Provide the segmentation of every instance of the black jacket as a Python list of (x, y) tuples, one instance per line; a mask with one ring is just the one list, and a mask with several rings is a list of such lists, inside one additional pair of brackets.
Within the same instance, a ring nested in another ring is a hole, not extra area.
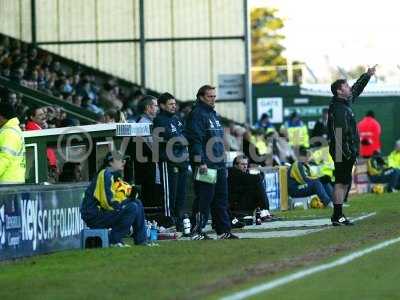
[(257, 174), (253, 175), (254, 174), (245, 173), (234, 167), (228, 169), (228, 195), (230, 207), (231, 211), (236, 212), (242, 211), (253, 212), (258, 206), (262, 209), (269, 209), (269, 205), (267, 196), (265, 188), (263, 183), (264, 179), (264, 173)]
[(189, 143), (190, 161), (196, 165), (203, 164), (207, 164), (208, 167), (215, 168), (225, 168), (225, 153), (223, 137), (224, 137), (224, 131), (218, 115), (214, 109), (200, 100), (198, 100), (194, 106), (186, 121), (185, 134)]
[[(364, 73), (351, 88), (352, 94), (349, 99), (345, 99), (337, 97), (333, 97), (329, 106), (328, 119), (328, 136), (330, 151), (330, 153), (335, 161), (341, 154), (343, 159), (351, 160), (356, 158), (359, 153), (359, 137), (355, 117), (351, 105), (362, 92), (369, 81), (370, 77), (367, 73)], [(340, 150), (340, 154), (336, 152)]]
[[(171, 162), (171, 159), (174, 158), (178, 159), (180, 163), (186, 161), (188, 158), (188, 150), (186, 145), (186, 141), (183, 134), (184, 127), (183, 123), (177, 115), (161, 110), (153, 122), (153, 133), (160, 127), (164, 129), (158, 136), (164, 140), (159, 143), (160, 150), (159, 148), (160, 161), (167, 161)], [(173, 153), (168, 154), (167, 156), (167, 144), (169, 141), (174, 142), (172, 148), (168, 151), (172, 150)], [(173, 158), (171, 155), (173, 154)]]

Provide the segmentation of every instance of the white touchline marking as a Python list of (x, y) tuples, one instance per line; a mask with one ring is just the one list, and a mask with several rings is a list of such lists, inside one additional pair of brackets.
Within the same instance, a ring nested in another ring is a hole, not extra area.
[(370, 253), (384, 248), (396, 243), (400, 242), (400, 237), (385, 241), (378, 244), (370, 247), (363, 250), (357, 251), (349, 255), (345, 256), (330, 263), (323, 264), (315, 267), (300, 271), (294, 273), (271, 281), (263, 284), (258, 285), (240, 292), (234, 293), (225, 297), (221, 298), (221, 300), (234, 300), (245, 299), (255, 295), (289, 283), (296, 280), (309, 276), (313, 274), (333, 268), (342, 265), (346, 264), (358, 258)]

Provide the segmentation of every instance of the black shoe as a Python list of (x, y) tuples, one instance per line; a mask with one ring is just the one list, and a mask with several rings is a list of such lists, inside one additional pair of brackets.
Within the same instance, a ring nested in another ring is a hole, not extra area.
[(213, 240), (213, 238), (209, 237), (206, 233), (200, 232), (202, 233), (193, 233), (191, 236), (191, 240)]
[(343, 215), (341, 217), (337, 218), (331, 217), (331, 221), (333, 226), (343, 226), (341, 225), (350, 226), (355, 224), (352, 222), (347, 218)]
[(245, 223), (240, 221), (239, 221), (236, 217), (232, 219), (231, 223), (231, 227), (234, 228), (242, 228), (246, 225)]
[(239, 239), (239, 237), (235, 235), (230, 232), (226, 232), (228, 233), (224, 233), (217, 238), (221, 240), (230, 239)]

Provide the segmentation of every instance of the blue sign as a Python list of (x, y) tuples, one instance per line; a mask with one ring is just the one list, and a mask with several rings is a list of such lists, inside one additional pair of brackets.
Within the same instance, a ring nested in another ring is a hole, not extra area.
[(278, 169), (274, 168), (262, 168), (261, 171), (264, 172), (264, 178), (265, 188), (269, 202), (270, 210), (280, 210), (281, 208), (281, 204), (280, 200), (281, 196), (280, 190), (279, 171)]
[(1, 260), (76, 248), (80, 248), (80, 233), (84, 226), (79, 209), (80, 203), (87, 185), (88, 184), (70, 184), (41, 186), (19, 185), (4, 187), (0, 187), (0, 260)]

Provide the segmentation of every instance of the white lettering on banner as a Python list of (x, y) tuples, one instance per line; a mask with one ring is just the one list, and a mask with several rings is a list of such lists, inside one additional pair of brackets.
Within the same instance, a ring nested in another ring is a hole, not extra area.
[(6, 214), (5, 219), (6, 229), (17, 229), (21, 228), (21, 218), (18, 216), (7, 216)]
[(11, 246), (18, 246), (20, 243), (20, 237), (18, 236), (9, 236), (8, 239), (8, 244), (9, 248)]
[[(49, 240), (61, 237), (62, 238), (78, 235), (84, 227), (84, 224), (81, 218), (79, 207), (50, 209), (39, 209), (39, 204), (37, 200), (21, 200), (21, 217), (22, 241), (32, 241), (32, 247), (35, 252), (39, 241)], [(0, 210), (0, 220), (1, 218), (1, 208)], [(13, 240), (13, 244), (18, 241)]]
[(5, 227), (6, 227), (4, 223), (5, 223), (5, 208), (3, 204), (2, 207), (0, 209), (0, 245), (4, 245), (5, 243)]
[(43, 237), (43, 233), (42, 220), (42, 214), (43, 216), (42, 210), (39, 210), (38, 215), (38, 224), (39, 228), (38, 233), (38, 240), (41, 241)]
[(43, 227), (42, 225), (43, 231), (43, 235), (42, 233), (43, 239), (44, 240), (46, 240), (48, 235), (46, 234), (48, 234), (46, 230), (45, 231), (45, 227), (44, 225), (47, 221), (48, 220), (47, 215), (47, 211), (45, 211), (47, 210), (43, 211), (43, 216), (42, 221)]

